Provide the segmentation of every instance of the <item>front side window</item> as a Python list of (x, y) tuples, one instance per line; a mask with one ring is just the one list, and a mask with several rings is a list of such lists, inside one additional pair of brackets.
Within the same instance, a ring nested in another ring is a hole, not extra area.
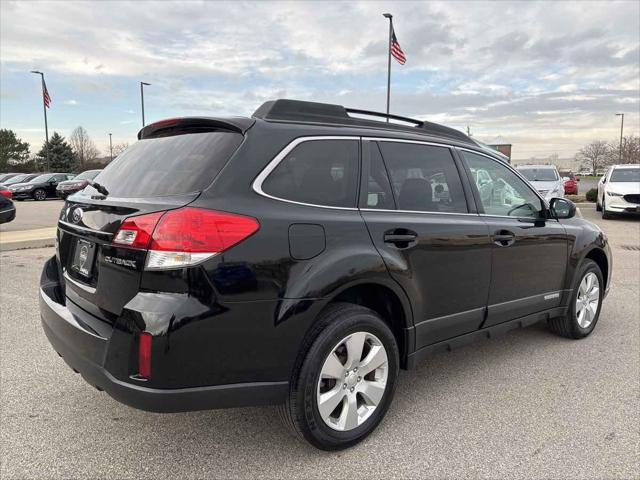
[(263, 182), (262, 189), (266, 194), (282, 199), (309, 204), (339, 207), (355, 207), (356, 203), (358, 169), (359, 157), (359, 142), (355, 140), (314, 140), (304, 142), (296, 146), (278, 165)]
[(502, 163), (481, 155), (463, 151), (463, 156), (470, 170), (476, 186), (484, 212), (491, 215), (539, 218), (542, 204), (538, 196), (527, 186), (525, 182)]
[(403, 210), (427, 212), (460, 213), (467, 213), (468, 211), (460, 178), (452, 156), (448, 148), (427, 145), (392, 142), (380, 142), (379, 146), (391, 180), (391, 185), (398, 209)]

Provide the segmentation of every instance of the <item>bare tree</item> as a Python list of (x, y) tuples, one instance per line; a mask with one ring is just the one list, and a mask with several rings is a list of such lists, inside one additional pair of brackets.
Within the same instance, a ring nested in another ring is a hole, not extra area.
[(82, 171), (86, 169), (87, 164), (95, 160), (98, 156), (99, 152), (94, 143), (90, 138), (86, 130), (82, 126), (78, 126), (72, 133), (69, 138), (70, 143), (75, 155), (77, 170)]
[(591, 169), (592, 175), (596, 175), (596, 172), (609, 163), (611, 158), (611, 147), (606, 141), (600, 140), (596, 140), (585, 146), (580, 150), (576, 156), (576, 158)]
[(622, 142), (622, 154), (620, 159), (620, 144), (619, 140), (611, 143), (610, 146), (612, 163), (635, 164), (640, 163), (640, 137), (633, 135), (623, 137)]
[(130, 146), (128, 142), (122, 142), (117, 144), (113, 145), (113, 157), (115, 158), (119, 155)]

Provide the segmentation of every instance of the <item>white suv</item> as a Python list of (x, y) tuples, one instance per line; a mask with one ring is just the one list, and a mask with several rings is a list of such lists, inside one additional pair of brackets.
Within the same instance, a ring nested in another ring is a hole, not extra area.
[(619, 213), (640, 213), (640, 164), (628, 164), (626, 165), (617, 165), (611, 166), (600, 180), (598, 184), (598, 188), (596, 204), (596, 209), (602, 212), (602, 218), (610, 218), (612, 214)]
[(552, 165), (524, 165), (515, 167), (548, 202), (555, 197), (560, 198), (564, 198), (564, 183), (558, 172), (557, 168)]

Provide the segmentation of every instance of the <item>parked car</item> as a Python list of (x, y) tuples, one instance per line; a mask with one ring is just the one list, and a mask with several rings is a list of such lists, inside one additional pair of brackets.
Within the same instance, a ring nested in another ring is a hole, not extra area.
[(11, 222), (15, 218), (16, 210), (14, 205), (11, 199), (12, 197), (11, 192), (6, 187), (0, 186), (0, 224)]
[(578, 195), (578, 183), (580, 180), (572, 171), (568, 170), (560, 170), (559, 174), (562, 179), (564, 183), (564, 193), (568, 195)]
[(6, 181), (0, 182), (0, 185), (7, 187), (14, 184), (27, 182), (32, 179), (42, 174), (38, 173), (32, 173), (30, 174), (19, 174), (12, 177)]
[[(139, 141), (115, 158), (90, 186), (68, 198), (58, 222), (56, 254), (46, 262), (41, 278), (40, 307), (43, 329), (56, 352), (89, 383), (119, 401), (143, 410), (169, 412), (277, 403), (288, 427), (321, 450), (335, 450), (355, 445), (378, 426), (393, 399), (399, 368), (412, 369), (431, 353), (542, 321), (561, 336), (577, 339), (592, 333), (611, 280), (611, 257), (607, 238), (597, 226), (575, 216), (575, 204), (558, 197), (547, 202), (518, 171), (459, 131), (428, 122), (324, 104), (279, 100), (265, 103), (250, 117), (169, 119), (145, 126), (138, 134)], [(386, 118), (408, 121), (415, 127), (385, 122)]]
[(70, 180), (66, 180), (59, 183), (56, 189), (56, 195), (62, 199), (66, 199), (70, 195), (85, 188), (102, 170), (100, 168), (95, 170), (88, 170), (82, 173)]
[(564, 198), (564, 183), (558, 172), (557, 168), (552, 165), (527, 165), (525, 166), (518, 166), (517, 169), (534, 187), (548, 202), (552, 198)]
[(46, 173), (40, 175), (25, 183), (18, 183), (10, 186), (14, 199), (20, 201), (25, 199), (44, 200), (47, 198), (56, 196), (56, 188), (59, 182), (71, 179), (75, 176), (69, 173)]
[(2, 183), (17, 175), (19, 175), (19, 173), (3, 173), (5, 174), (0, 174), (0, 183)]
[(627, 213), (636, 214), (640, 213), (640, 164), (612, 165), (598, 183), (598, 191), (596, 203), (596, 210), (601, 211), (603, 219), (611, 218), (614, 214), (621, 213)]

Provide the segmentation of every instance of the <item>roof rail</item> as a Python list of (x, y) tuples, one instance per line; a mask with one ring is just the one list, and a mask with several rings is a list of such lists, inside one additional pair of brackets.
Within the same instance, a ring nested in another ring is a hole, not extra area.
[[(476, 144), (465, 134), (455, 129), (431, 122), (396, 115), (344, 107), (340, 105), (284, 99), (265, 102), (253, 113), (253, 117), (269, 121), (292, 121), (316, 123), (328, 123), (366, 127), (384, 128), (407, 131), (418, 133), (449, 137), (467, 143)], [(378, 120), (365, 119), (349, 115), (349, 114), (364, 115), (387, 119), (384, 123)], [(395, 120), (413, 124), (411, 125), (403, 125), (387, 121)]]

